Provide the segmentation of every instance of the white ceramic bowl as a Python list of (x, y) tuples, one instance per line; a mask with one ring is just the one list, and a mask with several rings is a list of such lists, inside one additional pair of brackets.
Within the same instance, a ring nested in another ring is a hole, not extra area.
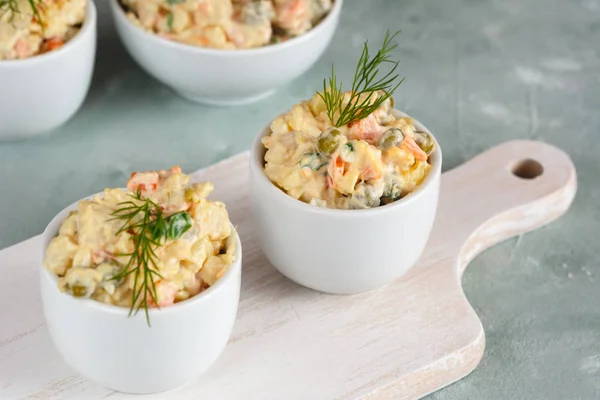
[(224, 50), (203, 48), (179, 43), (148, 33), (130, 21), (117, 0), (109, 0), (116, 24), (117, 30), (127, 50), (140, 66), (157, 79), (173, 89), (183, 97), (194, 102), (215, 105), (239, 105), (259, 100), (273, 93), (276, 89), (298, 77), (309, 69), (321, 56), (330, 42), (337, 27), (343, 0), (336, 0), (333, 8), (323, 21), (310, 31), (298, 37), (285, 42), (254, 49)]
[[(352, 294), (368, 291), (389, 283), (400, 277), (415, 264), (423, 251), (430, 234), (437, 207), (441, 173), (442, 155), (438, 143), (431, 159), (433, 167), (423, 183), (413, 193), (391, 204), (372, 209), (350, 210), (340, 210), (321, 208), (296, 200), (275, 186), (264, 173), (264, 147), (260, 139), (271, 132), (268, 126), (257, 138), (253, 144), (250, 157), (250, 176), (252, 211), (262, 249), (273, 266), (290, 279), (311, 289), (334, 294)], [(419, 130), (431, 133), (415, 119), (415, 124)]]
[[(134, 316), (128, 317), (129, 309), (105, 304), (89, 299), (77, 299), (58, 290), (56, 276), (40, 266), (40, 281), (43, 309), (48, 329), (57, 350), (71, 368), (88, 379), (116, 391), (139, 394), (157, 393), (172, 389), (194, 379), (211, 366), (223, 351), (229, 339), (237, 312), (241, 281), (241, 244), (238, 234), (231, 235), (236, 247), (235, 262), (215, 284), (202, 293), (183, 302), (165, 308), (150, 310), (150, 328), (147, 323), (143, 310)], [(42, 235), (42, 259), (49, 243), (70, 211), (76, 209), (76, 202), (58, 214), (50, 223)]]
[(49, 131), (61, 125), (71, 118), (78, 110), (86, 97), (90, 84), (94, 65), (96, 49), (96, 8), (93, 1), (89, 0), (87, 4), (86, 16), (80, 32), (61, 48), (48, 53), (21, 60), (0, 60), (0, 140), (14, 140)]

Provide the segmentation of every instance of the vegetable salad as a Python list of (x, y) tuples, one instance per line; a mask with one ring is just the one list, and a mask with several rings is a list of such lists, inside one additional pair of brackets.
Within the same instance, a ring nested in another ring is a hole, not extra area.
[[(390, 97), (366, 118), (338, 127), (333, 126), (321, 94), (317, 93), (313, 98), (294, 106), (290, 111), (274, 120), (270, 127), (271, 133), (261, 140), (265, 147), (265, 172), (270, 180), (289, 195), (304, 202), (317, 206), (336, 209), (359, 209), (372, 208), (388, 204), (406, 196), (416, 189), (430, 172), (429, 156), (434, 150), (435, 142), (429, 134), (417, 130), (409, 117), (396, 117), (393, 112), (393, 101)], [(343, 106), (349, 103), (351, 93), (343, 93)], [(373, 95), (368, 101), (375, 101)]]
[(196, 295), (215, 283), (234, 261), (234, 241), (230, 239), (232, 230), (225, 204), (206, 199), (213, 190), (213, 183), (190, 183), (190, 177), (182, 173), (178, 166), (169, 170), (133, 173), (125, 189), (106, 189), (102, 196), (96, 195), (93, 199), (80, 201), (77, 208), (63, 221), (58, 233), (50, 242), (43, 261), (45, 268), (57, 276), (60, 290), (82, 298), (91, 298), (104, 303), (139, 308), (171, 305)]
[(333, 0), (121, 0), (128, 12), (128, 18), (135, 24), (150, 32), (165, 38), (190, 45), (221, 49), (235, 49), (254, 48), (281, 41), (305, 33), (317, 24), (331, 9)]
[(86, 0), (44, 0), (36, 6), (39, 14), (42, 18), (43, 24), (41, 24), (35, 15), (28, 0), (17, 0), (19, 12), (13, 12), (9, 10), (4, 10), (0, 14), (0, 60), (22, 59), (45, 53), (59, 48), (76, 35), (85, 18), (86, 6)]

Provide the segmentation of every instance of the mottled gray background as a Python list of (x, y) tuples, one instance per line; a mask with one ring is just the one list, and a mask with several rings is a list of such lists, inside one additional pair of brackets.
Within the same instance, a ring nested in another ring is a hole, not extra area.
[(397, 106), (423, 121), (437, 136), (445, 152), (445, 169), (453, 167), (495, 144), (519, 137), (551, 142), (570, 153), (578, 169), (579, 191), (571, 211), (552, 225), (497, 246), (476, 259), (464, 275), (465, 292), (482, 319), (487, 337), (487, 347), (482, 363), (469, 377), (428, 397), (435, 400), (600, 399), (600, 311), (599, 223), (600, 215), (600, 0), (413, 0), (346, 0), (340, 28), (326, 56), (307, 74), (261, 103), (234, 109), (208, 109), (184, 101), (144, 73), (125, 52), (116, 35), (106, 3), (96, 0), (100, 10), (99, 41), (95, 77), (88, 99), (76, 117), (50, 135), (20, 143), (0, 144), (0, 249), (40, 233), (52, 216), (69, 203), (106, 187), (122, 185), (132, 171), (161, 168), (179, 164), (187, 171), (196, 170), (248, 148), (254, 135), (272, 117), (313, 94), (334, 63), (347, 82), (363, 41), (367, 38), (379, 43), (387, 28), (404, 30), (400, 38), (401, 74), (407, 78), (395, 96)]

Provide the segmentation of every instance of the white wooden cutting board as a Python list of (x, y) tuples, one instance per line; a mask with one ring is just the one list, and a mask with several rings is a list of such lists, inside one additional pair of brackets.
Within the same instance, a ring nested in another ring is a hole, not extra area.
[[(244, 255), (242, 296), (236, 324), (229, 344), (222, 356), (211, 369), (195, 382), (161, 395), (134, 397), (148, 399), (255, 399), (259, 400), (416, 399), (462, 378), (476, 367), (484, 351), (484, 331), (477, 316), (465, 297), (460, 283), (463, 270), (470, 260), (483, 250), (506, 238), (532, 230), (555, 219), (568, 209), (576, 192), (576, 176), (574, 166), (567, 155), (552, 146), (537, 142), (516, 141), (503, 144), (443, 175), (440, 203), (432, 235), (421, 261), (402, 279), (388, 286), (366, 294), (350, 296), (324, 295), (299, 286), (286, 279), (269, 265), (258, 246), (248, 206), (247, 154), (241, 154), (197, 173), (196, 178), (216, 182), (215, 197), (226, 201), (233, 222), (239, 226)], [(35, 237), (0, 252), (0, 399), (58, 399), (135, 398), (107, 390), (81, 378), (66, 366), (53, 347), (44, 323), (38, 290), (40, 239)], [(532, 180), (516, 177), (513, 170), (527, 178), (543, 172)], [(141, 362), (152, 362), (152, 348), (147, 359)]]

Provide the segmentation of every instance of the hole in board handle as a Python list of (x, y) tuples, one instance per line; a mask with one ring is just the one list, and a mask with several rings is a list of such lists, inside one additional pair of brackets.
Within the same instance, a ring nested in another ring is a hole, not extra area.
[(543, 174), (544, 170), (543, 166), (539, 162), (532, 159), (526, 159), (516, 163), (512, 168), (512, 173), (517, 177), (523, 179), (533, 179)]

